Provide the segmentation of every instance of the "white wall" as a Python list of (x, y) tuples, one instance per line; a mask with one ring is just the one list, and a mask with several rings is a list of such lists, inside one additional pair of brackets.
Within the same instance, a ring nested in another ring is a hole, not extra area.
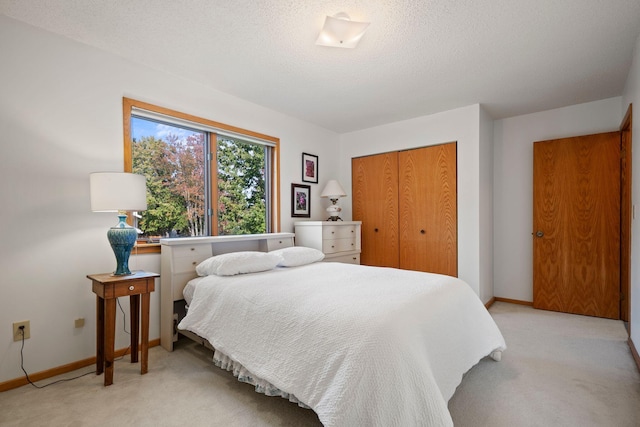
[[(111, 271), (115, 266), (115, 259), (106, 239), (106, 230), (116, 222), (114, 215), (90, 213), (88, 176), (93, 171), (122, 171), (123, 164), (122, 96), (126, 96), (280, 138), (281, 142), (281, 195), (282, 231), (293, 231), (293, 220), (290, 216), (290, 183), (301, 183), (301, 152), (318, 155), (321, 183), (312, 185), (312, 219), (322, 219), (325, 207), (318, 195), (324, 182), (339, 174), (338, 164), (330, 161), (338, 150), (338, 135), (334, 133), (168, 74), (156, 71), (101, 51), (0, 16), (0, 51), (2, 55), (0, 73), (0, 196), (2, 207), (0, 213), (0, 382), (20, 377), (20, 344), (12, 341), (11, 323), (27, 319), (31, 321), (31, 338), (25, 343), (25, 368), (32, 373), (95, 356), (95, 301), (87, 274)], [(159, 254), (132, 256), (131, 267), (159, 272)], [(150, 338), (159, 338), (159, 290), (152, 295)], [(122, 317), (118, 312), (116, 349), (126, 347), (129, 337), (122, 332)], [(84, 328), (74, 330), (74, 320), (77, 316), (87, 319)], [(122, 304), (128, 312), (128, 302)]]
[[(485, 303), (492, 296), (532, 301), (531, 239), (532, 209), (532, 145), (533, 141), (616, 130), (630, 101), (640, 105), (640, 39), (636, 46), (634, 60), (623, 97), (506, 119), (493, 122), (478, 104), (459, 109), (338, 136), (331, 132), (185, 80), (146, 67), (0, 16), (0, 94), (0, 199), (3, 203), (0, 219), (0, 382), (21, 377), (19, 344), (12, 341), (11, 322), (31, 319), (31, 338), (25, 344), (25, 367), (32, 373), (95, 356), (95, 300), (85, 275), (114, 269), (115, 259), (104, 234), (116, 220), (107, 214), (94, 214), (89, 211), (88, 173), (100, 170), (122, 170), (122, 96), (129, 97), (281, 138), (281, 195), (282, 231), (293, 231), (293, 220), (290, 216), (290, 183), (301, 183), (301, 152), (319, 155), (320, 184), (312, 184), (312, 219), (323, 219), (327, 202), (317, 197), (327, 179), (338, 178), (350, 194), (352, 157), (458, 141), (459, 272)], [(640, 341), (640, 264), (632, 262), (632, 337), (637, 346)], [(131, 268), (159, 271), (159, 255), (132, 255)], [(159, 291), (152, 294), (151, 339), (159, 336)], [(128, 336), (122, 332), (122, 316), (118, 312), (117, 349), (127, 346)], [(640, 232), (633, 221), (632, 259), (640, 244)], [(342, 198), (343, 218), (351, 219), (351, 197)], [(633, 201), (640, 199), (640, 173), (634, 173)], [(74, 330), (73, 320), (78, 317), (86, 318), (86, 327)], [(636, 142), (640, 139), (638, 106), (634, 115)], [(633, 165), (640, 165), (640, 150), (634, 150)]]
[[(467, 282), (480, 297), (490, 295), (490, 283), (485, 283), (489, 276), (492, 260), (491, 254), (483, 254), (482, 261), (489, 264), (483, 266), (481, 276), (481, 264), (480, 249), (490, 243), (480, 242), (481, 238), (492, 238), (480, 232), (482, 222), (490, 222), (490, 218), (482, 217), (480, 213), (480, 188), (486, 189), (491, 186), (489, 174), (482, 175), (480, 150), (491, 149), (485, 136), (481, 144), (480, 130), (481, 110), (479, 104), (467, 107), (341, 135), (340, 140), (340, 180), (347, 192), (351, 194), (351, 159), (355, 157), (457, 141), (458, 173), (458, 276)], [(341, 200), (345, 218), (352, 218), (352, 209), (351, 196)], [(488, 163), (483, 160), (482, 169), (488, 168)]]
[(532, 271), (533, 177), (533, 143), (537, 141), (612, 131), (618, 130), (622, 119), (621, 97), (609, 99), (495, 121), (494, 128), (494, 296), (524, 301), (532, 301)]
[[(628, 105), (633, 103), (632, 156), (632, 203), (636, 206), (640, 200), (640, 35), (634, 50), (632, 66), (629, 73), (623, 94), (622, 101), (623, 114), (625, 113)], [(631, 312), (630, 316), (631, 322), (631, 337), (636, 349), (640, 351), (640, 263), (638, 260), (638, 254), (640, 251), (640, 228), (637, 216), (632, 223), (632, 243), (631, 256), (632, 260), (631, 273)]]
[(479, 197), (479, 234), (480, 278), (480, 299), (485, 303), (494, 297), (494, 248), (493, 187), (493, 120), (485, 110), (481, 108), (479, 120), (479, 156), (480, 178), (478, 183)]

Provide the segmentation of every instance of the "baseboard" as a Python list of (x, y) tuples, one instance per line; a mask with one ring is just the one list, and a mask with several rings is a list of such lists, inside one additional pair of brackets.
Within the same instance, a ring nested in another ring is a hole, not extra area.
[[(96, 356), (85, 359), (39, 372), (29, 374), (29, 377), (33, 383), (39, 381), (49, 378), (69, 372), (91, 365), (95, 365), (96, 361)], [(21, 377), (15, 379), (0, 383), (0, 392), (2, 392), (23, 386), (29, 383), (25, 377)], [(121, 357), (128, 352), (129, 348), (125, 348), (114, 351), (114, 357)], [(160, 339), (149, 340), (149, 348), (160, 345)]]
[(519, 300), (504, 298), (499, 297), (495, 297), (494, 300), (497, 301), (510, 303), (528, 306), (533, 306), (533, 302)]
[(634, 359), (639, 370), (640, 372), (640, 355), (637, 350), (630, 336), (628, 339), (628, 344), (631, 350), (632, 355)]
[(493, 305), (497, 298), (493, 297), (486, 303), (485, 304), (485, 308), (488, 309)]

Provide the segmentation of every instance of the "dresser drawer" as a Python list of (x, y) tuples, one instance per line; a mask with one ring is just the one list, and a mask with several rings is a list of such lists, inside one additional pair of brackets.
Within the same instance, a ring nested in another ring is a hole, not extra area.
[(337, 262), (353, 264), (360, 264), (360, 256), (359, 252), (354, 254), (340, 255), (332, 256), (330, 255), (325, 257), (323, 261), (326, 262)]
[(355, 239), (355, 235), (353, 238), (339, 239), (327, 240), (323, 240), (323, 249), (322, 251), (326, 254), (349, 251), (355, 250), (356, 246)]
[(209, 244), (195, 244), (197, 245), (192, 245), (176, 246), (172, 248), (173, 258), (180, 258), (198, 256), (211, 256), (212, 252), (211, 245)]
[(174, 265), (173, 272), (178, 273), (195, 272), (195, 269), (198, 264), (210, 257), (210, 255), (199, 255), (195, 254), (190, 257), (187, 257), (174, 259)]
[(267, 249), (266, 247), (267, 251), (268, 252), (293, 246), (293, 238), (279, 238), (275, 239), (267, 239), (266, 241)]
[(100, 284), (94, 281), (93, 284), (93, 292), (105, 299), (134, 295), (153, 292), (155, 288), (155, 282), (154, 278), (147, 278), (149, 279), (131, 280), (121, 282)]
[(327, 225), (322, 228), (323, 241), (325, 239), (336, 239), (355, 238), (357, 230), (356, 226), (350, 225)]
[(195, 271), (195, 268), (199, 263), (212, 256), (210, 245), (189, 245), (185, 246), (179, 246), (173, 249), (173, 269), (174, 273), (178, 273), (191, 272)]

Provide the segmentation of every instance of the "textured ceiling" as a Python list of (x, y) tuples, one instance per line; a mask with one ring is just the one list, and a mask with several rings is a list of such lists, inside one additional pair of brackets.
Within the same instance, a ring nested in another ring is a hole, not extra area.
[[(341, 133), (479, 103), (496, 119), (617, 96), (622, 93), (632, 57), (633, 48), (640, 33), (640, 0), (359, 0), (353, 1), (267, 0), (0, 0), (0, 13), (173, 74), (182, 76), (244, 99)], [(326, 15), (346, 12), (354, 20), (372, 22), (357, 49), (339, 49), (314, 45)]]

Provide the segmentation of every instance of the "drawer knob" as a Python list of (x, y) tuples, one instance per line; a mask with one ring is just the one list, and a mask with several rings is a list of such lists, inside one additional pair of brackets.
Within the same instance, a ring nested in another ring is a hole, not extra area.
[(279, 244), (282, 244), (282, 241), (279, 241)]
[(334, 234), (336, 232), (332, 231), (331, 230), (331, 234)]
[(333, 245), (330, 247), (335, 248), (335, 246)]
[(194, 251), (196, 249), (192, 247), (192, 248), (189, 249), (192, 251)]
[(375, 227), (374, 232), (378, 232), (379, 231), (377, 227), (376, 229)]
[(192, 265), (196, 265), (197, 263), (198, 262), (194, 261), (193, 260)]
[(135, 288), (132, 284), (129, 288), (130, 291), (133, 291)]
[(425, 234), (425, 230), (423, 229), (421, 230), (420, 231), (421, 234)]

